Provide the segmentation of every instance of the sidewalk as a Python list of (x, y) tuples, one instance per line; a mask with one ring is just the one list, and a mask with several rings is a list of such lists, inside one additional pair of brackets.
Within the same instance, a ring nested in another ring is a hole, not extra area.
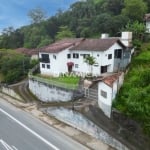
[(58, 120), (53, 117), (51, 117), (38, 110), (37, 104), (35, 102), (31, 103), (26, 103), (20, 102), (9, 96), (4, 94), (0, 93), (0, 97), (12, 104), (19, 108), (20, 108), (36, 117), (53, 127), (59, 130), (65, 134), (69, 136), (73, 139), (86, 146), (90, 149), (88, 150), (115, 150), (115, 149), (104, 143), (99, 140), (96, 139), (91, 136), (76, 129)]

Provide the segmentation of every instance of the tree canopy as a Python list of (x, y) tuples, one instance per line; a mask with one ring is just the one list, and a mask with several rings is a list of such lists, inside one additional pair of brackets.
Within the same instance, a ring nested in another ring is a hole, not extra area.
[(29, 11), (28, 16), (30, 17), (31, 21), (31, 22), (36, 24), (41, 22), (46, 18), (46, 14), (44, 10), (42, 8), (38, 7), (36, 8), (35, 8)]
[[(31, 20), (32, 24), (27, 26), (21, 27), (20, 29), (6, 28), (0, 37), (0, 48), (16, 48), (21, 47), (34, 48), (43, 46), (55, 41), (56, 39), (60, 39), (64, 37), (83, 37), (87, 38), (100, 37), (100, 33), (108, 33), (112, 36), (116, 36), (121, 30), (125, 28), (128, 23), (134, 24), (137, 20), (139, 23), (143, 23), (143, 18), (145, 13), (148, 13), (148, 10), (150, 10), (150, 0), (87, 0), (85, 1), (78, 1), (72, 4), (68, 10), (64, 11), (60, 10), (53, 16), (46, 19), (46, 15), (43, 9), (38, 7), (29, 11), (28, 15)], [(68, 27), (66, 28), (61, 29), (63, 27)]]

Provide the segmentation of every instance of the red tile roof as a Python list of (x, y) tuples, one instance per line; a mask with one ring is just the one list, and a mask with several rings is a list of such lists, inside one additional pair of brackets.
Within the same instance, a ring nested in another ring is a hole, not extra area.
[(114, 82), (118, 79), (121, 74), (122, 73), (116, 73), (118, 74), (114, 74), (110, 76), (105, 77), (102, 81), (109, 86), (112, 87)]
[(26, 55), (27, 55), (27, 56), (38, 55), (38, 49), (31, 49), (23, 48), (19, 48), (15, 50), (18, 52)]
[(39, 51), (41, 52), (56, 53), (60, 52), (61, 51), (74, 45), (76, 45), (80, 43), (80, 42), (84, 40), (83, 38), (76, 38), (72, 39), (64, 39), (60, 41), (58, 41), (54, 43), (44, 47), (40, 48)]
[(97, 51), (104, 51), (108, 49), (115, 43), (117, 43), (123, 47), (125, 47), (121, 41), (117, 38), (109, 38), (105, 39), (87, 39), (82, 42), (76, 46), (75, 46), (69, 49), (72, 50), (88, 50), (92, 51), (90, 50)]

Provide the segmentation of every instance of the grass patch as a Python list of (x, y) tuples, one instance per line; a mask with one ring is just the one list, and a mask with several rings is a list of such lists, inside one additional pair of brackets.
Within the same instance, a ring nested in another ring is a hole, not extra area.
[(125, 77), (125, 81), (123, 86), (120, 91), (116, 99), (113, 104), (114, 107), (124, 113), (128, 116), (138, 121), (142, 126), (145, 132), (150, 138), (150, 44), (148, 49), (148, 44), (145, 44), (147, 45), (142, 47), (147, 47), (142, 51), (141, 51), (139, 55), (135, 57), (132, 61), (131, 67), (128, 73)]
[(55, 78), (49, 78), (55, 81), (68, 84), (72, 84), (77, 85), (79, 83), (79, 79), (81, 78), (78, 77), (59, 77)]
[(79, 84), (80, 78), (81, 77), (73, 76), (65, 76), (55, 77), (44, 75), (38, 74), (31, 77), (37, 78), (36, 79), (36, 80), (47, 83), (58, 86), (59, 87), (61, 87), (69, 89), (77, 89)]

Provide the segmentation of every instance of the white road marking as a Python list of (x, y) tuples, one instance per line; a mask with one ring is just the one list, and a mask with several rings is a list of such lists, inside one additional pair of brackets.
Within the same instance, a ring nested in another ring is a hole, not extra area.
[(42, 137), (34, 131), (32, 130), (28, 127), (15, 118), (11, 115), (2, 109), (0, 107), (0, 111), (6, 115), (17, 123), (25, 129), (34, 135), (42, 141), (51, 147), (55, 150), (61, 150), (58, 148), (54, 145)]
[(14, 150), (19, 150), (14, 146), (12, 144), (12, 146)]
[(6, 147), (6, 150), (15, 150), (9, 146), (4, 140), (0, 139), (0, 143), (4, 146), (5, 149)]

